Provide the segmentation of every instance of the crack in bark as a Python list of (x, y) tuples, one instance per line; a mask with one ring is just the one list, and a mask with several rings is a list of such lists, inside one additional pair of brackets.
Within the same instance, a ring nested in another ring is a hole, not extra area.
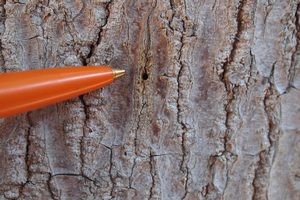
[(132, 184), (133, 172), (136, 165), (136, 156), (133, 161), (133, 163), (134, 161), (133, 166), (131, 170), (131, 173), (129, 179), (129, 188), (136, 189), (132, 187)]
[(74, 22), (81, 14), (82, 16), (82, 12), (83, 14), (85, 7), (86, 9), (86, 4), (85, 0), (81, 0), (81, 1), (83, 5), (80, 11), (72, 20)]
[[(272, 7), (272, 5), (269, 4), (269, 1), (268, 4), (264, 9), (266, 13), (265, 17), (264, 18), (264, 24), (268, 23), (267, 22), (267, 19), (269, 15), (270, 11), (273, 9), (271, 8), (271, 10), (270, 10), (267, 9), (271, 6)], [(265, 34), (265, 25), (263, 31)]]
[[(6, 16), (6, 12), (5, 8), (6, 0), (1, 0), (0, 5), (1, 8), (2, 6), (3, 12), (1, 16), (1, 23), (3, 23), (3, 27), (4, 27), (3, 33), (5, 32), (5, 26)], [(0, 46), (0, 55), (1, 59), (3, 62), (4, 63), (0, 63), (2, 65), (0, 69), (2, 68), (3, 71), (6, 72), (5, 63), (4, 57), (2, 51), (2, 39), (3, 35), (1, 32), (0, 35), (1, 33)]]
[[(148, 68), (149, 66), (150, 61), (149, 59), (150, 55), (149, 55), (151, 43), (151, 39), (150, 22), (150, 17), (154, 16), (153, 15), (154, 9), (156, 8), (157, 4), (157, 0), (155, 0), (155, 5), (152, 9), (150, 13), (147, 17), (146, 23), (147, 25), (147, 42), (144, 55), (146, 61), (145, 61), (143, 77), (142, 76), (143, 80), (147, 80), (148, 78), (147, 66)], [(144, 81), (144, 85), (145, 87), (145, 83)]]
[(154, 156), (152, 155), (150, 155), (150, 163), (149, 161), (150, 165), (150, 172), (152, 180), (152, 184), (150, 189), (150, 193), (149, 200), (153, 197), (153, 196), (154, 190), (153, 192), (155, 185), (155, 181), (154, 183), (155, 177), (155, 170), (154, 165), (155, 167), (154, 162)]
[[(142, 114), (142, 112), (146, 103), (143, 103), (143, 104), (138, 116), (137, 128), (136, 128), (134, 141), (135, 153), (135, 157), (133, 161), (134, 162), (132, 167), (131, 172), (129, 179), (129, 188), (135, 189), (136, 188), (132, 188), (132, 182), (134, 169), (136, 165), (137, 153), (137, 136), (140, 125), (139, 125), (141, 120), (140, 118)], [(143, 88), (143, 94), (145, 89), (145, 84)], [(142, 102), (144, 101), (144, 93), (143, 95)]]
[(47, 173), (49, 174), (49, 177), (47, 181), (47, 185), (50, 195), (52, 199), (55, 199), (54, 194), (51, 189), (51, 185), (52, 175), (51, 173)]
[(81, 154), (80, 152), (81, 163), (82, 161), (81, 166), (81, 173), (83, 173), (84, 169), (83, 171), (84, 165), (84, 160), (83, 149), (84, 143), (83, 143), (85, 135), (85, 127), (87, 127), (87, 121), (89, 118), (88, 111), (88, 107), (85, 102), (84, 100), (84, 96), (82, 95), (80, 95), (79, 98), (80, 99), (82, 104), (84, 108), (84, 112), (85, 116), (83, 128), (82, 133), (83, 131), (82, 135), (83, 134), (82, 138), (80, 140), (80, 150)]
[[(80, 149), (81, 153), (80, 155), (82, 164), (81, 167), (81, 172), (83, 175), (84, 171), (84, 157), (83, 152), (85, 132), (85, 128), (88, 128), (87, 124), (87, 120), (89, 120), (89, 107), (86, 103), (84, 99), (84, 96), (85, 94), (81, 95), (80, 94), (79, 99), (80, 99), (82, 104), (84, 107), (85, 118), (83, 128), (83, 135), (80, 141)], [(92, 56), (94, 52), (95, 48), (95, 47), (99, 45), (101, 41), (101, 34), (103, 30), (103, 27), (107, 25), (107, 22), (110, 15), (109, 5), (114, 1), (112, 0), (108, 2), (107, 1), (105, 10), (109, 12), (108, 13), (106, 16), (105, 23), (98, 28), (100, 29), (99, 31), (96, 43), (91, 45), (90, 47), (90, 51), (86, 57), (82, 59), (83, 65), (83, 66), (87, 66), (88, 61)], [(85, 0), (82, 0), (83, 6), (83, 7), (78, 15), (73, 18), (73, 21), (81, 14), (86, 7), (86, 3)], [(113, 186), (111, 193), (112, 194), (114, 186), (114, 181), (113, 181), (111, 173), (110, 173), (110, 178), (112, 182)], [(111, 172), (112, 164), (112, 156), (111, 154), (110, 167), (110, 172)], [(112, 149), (106, 146), (105, 147), (109, 149), (110, 149), (112, 155)], [(95, 183), (94, 179), (93, 182)], [(86, 178), (90, 179), (87, 177), (86, 177)]]
[(222, 77), (222, 81), (225, 85), (226, 90), (229, 91), (230, 91), (230, 81), (228, 81), (226, 76), (229, 70), (228, 69), (228, 68), (234, 60), (235, 54), (236, 56), (237, 45), (240, 41), (239, 39), (241, 34), (244, 29), (242, 17), (243, 15), (243, 9), (247, 1), (248, 0), (241, 0), (238, 7), (238, 11), (236, 21), (237, 19), (237, 31), (235, 35), (234, 40), (232, 44), (232, 49), (229, 56), (227, 60), (223, 65), (222, 67), (224, 71), (223, 72)]
[(186, 167), (186, 172), (185, 183), (184, 188), (185, 192), (183, 198), (182, 196), (181, 200), (184, 200), (186, 197), (188, 193), (188, 185), (189, 177), (188, 179), (189, 173), (189, 169), (190, 168)]
[[(169, 19), (169, 27), (173, 32), (174, 30), (171, 25), (172, 22), (174, 17), (174, 12), (172, 12), (172, 17), (170, 21)], [(174, 11), (174, 0), (170, 0), (170, 6), (172, 11)]]
[(211, 9), (211, 11), (215, 11), (214, 10), (216, 6), (217, 0), (214, 0), (214, 3)]
[(237, 24), (237, 31), (235, 35), (235, 38), (232, 44), (232, 48), (229, 56), (226, 62), (224, 63), (222, 68), (224, 69), (223, 74), (223, 76), (221, 80), (223, 82), (226, 89), (229, 94), (227, 101), (228, 101), (226, 106), (225, 107), (226, 113), (226, 117), (225, 122), (226, 130), (224, 138), (224, 150), (221, 155), (221, 156), (225, 154), (224, 153), (228, 152), (233, 153), (229, 151), (228, 151), (226, 146), (229, 138), (228, 131), (230, 130), (230, 126), (229, 123), (231, 111), (229, 109), (230, 106), (235, 97), (234, 96), (234, 89), (240, 86), (234, 86), (232, 89), (230, 85), (232, 85), (230, 81), (228, 80), (226, 76), (229, 72), (228, 68), (234, 60), (238, 46), (237, 46), (240, 41), (239, 39), (241, 34), (244, 29), (242, 22), (243, 10), (245, 5), (247, 1), (245, 0), (241, 0), (239, 6), (238, 5)]
[[(181, 199), (183, 200), (186, 196), (188, 192), (187, 191), (188, 176), (189, 174), (188, 168), (189, 167), (185, 166), (185, 170), (183, 165), (184, 165), (187, 149), (186, 151), (185, 142), (185, 135), (187, 130), (186, 126), (180, 119), (180, 112), (181, 114), (180, 104), (179, 99), (180, 101), (180, 78), (182, 73), (183, 67), (182, 62), (180, 62), (181, 66), (177, 77), (178, 89), (177, 110), (178, 110), (177, 115), (177, 122), (181, 125), (182, 133), (182, 141), (181, 145), (182, 151), (182, 161), (180, 165), (180, 170), (184, 173), (186, 177), (185, 176), (185, 181), (184, 185), (185, 189), (185, 193), (183, 197)], [(182, 45), (180, 50), (181, 51), (183, 44)], [(180, 56), (181, 56), (181, 52), (180, 51)]]
[(296, 47), (294, 52), (292, 55), (291, 63), (290, 67), (288, 71), (289, 72), (288, 76), (289, 82), (288, 80), (288, 85), (284, 93), (282, 94), (284, 94), (288, 93), (291, 89), (292, 88), (296, 88), (292, 85), (294, 84), (295, 72), (295, 68), (297, 64), (298, 61), (296, 57), (297, 56), (299, 55), (300, 47), (300, 21), (298, 12), (300, 12), (300, 3), (298, 3), (297, 6), (297, 8), (295, 12), (295, 22), (296, 30), (295, 34), (297, 43), (296, 42)]
[[(147, 103), (143, 101), (145, 101), (146, 82), (145, 82), (148, 78), (147, 67), (149, 67), (151, 61), (150, 61), (149, 57), (150, 57), (149, 53), (151, 50), (150, 51), (151, 41), (150, 21), (150, 17), (152, 16), (155, 9), (157, 5), (157, 0), (155, 0), (155, 4), (154, 6), (147, 17), (146, 21), (147, 37), (146, 47), (144, 53), (145, 63), (143, 67), (144, 71), (141, 78), (142, 78), (143, 87), (142, 94), (142, 98), (141, 103), (142, 101), (142, 106), (139, 112), (138, 117), (137, 126), (135, 132), (134, 144), (135, 152), (135, 157), (133, 161), (133, 165), (131, 169), (131, 173), (129, 179), (129, 188), (137, 190), (136, 189), (132, 187), (132, 181), (133, 177), (134, 169), (136, 165), (137, 153), (137, 135), (140, 128), (141, 116), (144, 114), (142, 113)], [(150, 167), (151, 165), (151, 158), (150, 160)]]
[[(269, 130), (268, 133), (268, 137), (270, 145), (267, 149), (264, 150), (259, 153), (259, 159), (257, 163), (257, 168), (255, 171), (253, 182), (253, 186), (254, 190), (252, 200), (264, 198), (268, 199), (267, 190), (268, 183), (270, 176), (270, 170), (272, 166), (273, 161), (272, 157), (274, 156), (276, 149), (279, 135), (280, 131), (276, 132), (276, 128), (279, 120), (273, 115), (272, 111), (276, 105), (278, 100), (277, 92), (274, 82), (274, 73), (276, 62), (274, 62), (271, 72), (269, 77), (264, 77), (268, 80), (269, 86), (266, 91), (266, 93), (263, 101), (264, 105), (264, 110), (267, 117)], [(274, 103), (271, 96), (277, 96)], [(271, 101), (275, 104), (273, 105), (267, 102)]]
[(180, 99), (181, 93), (180, 88), (181, 86), (180, 81), (180, 77), (181, 77), (183, 72), (182, 71), (184, 67), (184, 66), (181, 60), (182, 50), (184, 44), (183, 44), (182, 40), (183, 36), (181, 38), (181, 47), (179, 51), (180, 52), (179, 57), (179, 59), (178, 59), (181, 66), (178, 73), (177, 79), (178, 87), (177, 91), (178, 95), (177, 102), (177, 123), (181, 125), (182, 133), (182, 142), (181, 146), (182, 150), (182, 162), (180, 166), (180, 169), (185, 175), (186, 173), (185, 189), (185, 193), (182, 199), (183, 199), (186, 197), (187, 193), (187, 188), (188, 174), (188, 170), (187, 166), (185, 167), (187, 171), (185, 174), (185, 171), (183, 165), (184, 165), (186, 153), (185, 141), (186, 131), (187, 133), (187, 128), (183, 121), (181, 120), (180, 119), (180, 113), (182, 113), (182, 111), (180, 108)]
[[(99, 30), (97, 39), (96, 43), (91, 44), (90, 47), (90, 51), (86, 57), (84, 58), (83, 59), (83, 66), (87, 66), (88, 62), (89, 64), (89, 59), (92, 57), (96, 47), (100, 44), (101, 40), (101, 34), (103, 31), (103, 27), (107, 25), (108, 18), (110, 17), (110, 10), (109, 8), (110, 4), (114, 1), (112, 0), (106, 3), (106, 7), (105, 10), (109, 13), (106, 15), (106, 19), (104, 24), (99, 27)], [(81, 1), (86, 1), (84, 0), (83, 0)]]
[(33, 127), (33, 125), (29, 116), (29, 113), (31, 112), (27, 112), (26, 116), (28, 123), (29, 126), (27, 132), (26, 139), (27, 143), (26, 145), (25, 162), (27, 175), (26, 179), (27, 179), (25, 183), (21, 184), (20, 188), (19, 189), (19, 198), (20, 196), (23, 192), (24, 187), (29, 183), (31, 183), (30, 178), (31, 173), (30, 172), (29, 155), (30, 138), (29, 140), (30, 135), (31, 127)]
[(252, 200), (264, 198), (268, 200), (268, 186), (270, 177), (270, 173), (276, 152), (278, 147), (278, 143), (279, 137), (281, 133), (280, 124), (280, 120), (274, 111), (275, 107), (278, 103), (280, 96), (288, 93), (293, 86), (293, 83), (295, 75), (295, 67), (297, 63), (296, 55), (298, 57), (300, 45), (298, 33), (300, 32), (299, 19), (299, 14), (298, 16), (299, 8), (299, 4), (297, 4), (297, 8), (295, 14), (295, 18), (296, 32), (297, 42), (295, 51), (293, 54), (288, 76), (289, 80), (287, 89), (284, 93), (280, 95), (275, 86), (274, 81), (274, 73), (276, 62), (274, 62), (271, 72), (269, 77), (263, 77), (268, 80), (269, 86), (266, 90), (266, 93), (263, 101), (265, 114), (267, 118), (269, 130), (268, 137), (270, 144), (268, 148), (264, 150), (259, 153), (259, 160), (257, 163), (257, 168), (255, 171), (255, 175), (253, 180), (253, 184), (254, 190)]
[[(230, 122), (232, 120), (230, 115), (233, 113), (230, 109), (231, 105), (234, 104), (235, 96), (235, 90), (241, 86), (234, 86), (228, 78), (228, 76), (231, 72), (230, 67), (232, 63), (233, 63), (237, 53), (238, 49), (238, 45), (240, 42), (240, 37), (245, 28), (243, 17), (244, 17), (244, 9), (247, 3), (247, 0), (240, 0), (239, 3), (236, 19), (237, 25), (236, 32), (232, 44), (232, 48), (226, 61), (222, 66), (223, 71), (220, 75), (220, 80), (224, 85), (227, 92), (227, 102), (224, 107), (226, 114), (225, 122), (226, 130), (223, 138), (224, 142), (224, 149), (221, 153), (221, 155), (214, 155), (210, 156), (211, 163), (209, 169), (210, 174), (215, 163), (217, 158), (224, 156), (225, 161), (224, 163), (227, 170), (226, 175), (226, 179), (224, 188), (221, 194), (224, 195), (228, 185), (229, 177), (229, 173), (230, 169), (228, 169), (228, 165), (230, 161), (229, 157), (234, 157), (234, 161), (233, 165), (237, 160), (238, 155), (237, 155), (230, 151), (228, 144), (232, 136), (232, 128)], [(209, 176), (212, 182), (211, 174)], [(215, 184), (211, 184), (213, 188)], [(251, 56), (251, 49), (250, 54)]]
[(29, 140), (31, 128), (33, 125), (29, 116), (30, 112), (28, 112), (27, 115), (27, 119), (29, 123), (29, 127), (27, 133), (26, 139), (27, 141), (26, 148), (25, 163), (27, 166), (27, 172), (29, 173), (30, 166), (29, 163), (29, 153), (30, 139)]
[(182, 30), (180, 31), (171, 27), (171, 25), (174, 18), (180, 19), (181, 18), (178, 18), (176, 14), (177, 10), (175, 6), (174, 0), (170, 0), (170, 6), (172, 11), (173, 11), (172, 15), (172, 19), (169, 20), (169, 28), (174, 32), (172, 33), (178, 32), (181, 34), (180, 41), (181, 45), (177, 53), (178, 53), (178, 57), (176, 60), (177, 62), (180, 66), (177, 77), (177, 96), (177, 122), (180, 126), (182, 131), (181, 139), (182, 159), (180, 166), (181, 171), (185, 176), (184, 188), (185, 192), (182, 198), (180, 199), (185, 199), (188, 193), (188, 187), (187, 187), (189, 179), (189, 172), (188, 165), (184, 166), (186, 161), (187, 151), (186, 143), (185, 138), (186, 138), (186, 134), (188, 130), (186, 125), (181, 118), (181, 114), (183, 111), (181, 108), (181, 101), (180, 103), (181, 95), (181, 88), (183, 87), (181, 83), (181, 76), (182, 78), (184, 72), (183, 71), (185, 67), (184, 61), (182, 59), (182, 54), (183, 54), (182, 50), (184, 46), (184, 42), (183, 41), (186, 30), (185, 29), (185, 21), (181, 19), (182, 24)]
[(113, 161), (112, 163), (113, 157), (113, 147), (109, 147), (103, 144), (100, 145), (102, 145), (106, 148), (110, 150), (110, 166), (109, 171), (110, 179), (113, 185), (111, 190), (110, 195), (113, 199), (114, 197), (113, 192), (115, 188), (116, 184), (113, 178), (112, 171)]
[[(47, 59), (45, 59), (47, 55), (47, 51), (49, 40), (49, 38), (46, 39), (45, 36), (45, 32), (44, 28), (45, 22), (45, 18), (42, 19), (44, 20), (41, 20), (42, 23), (40, 27), (41, 27), (42, 31), (42, 37), (45, 41), (45, 45), (43, 51), (44, 61), (42, 63), (42, 68), (45, 68), (46, 67)], [(49, 2), (48, 0), (46, 8), (47, 7), (49, 7)]]
[(51, 176), (51, 180), (52, 179), (56, 177), (61, 176), (76, 177), (81, 177), (88, 180), (89, 181), (93, 183), (93, 185), (97, 187), (98, 188), (102, 188), (98, 185), (97, 185), (96, 181), (90, 178), (82, 173), (81, 174), (69, 173), (62, 173), (60, 174), (56, 174)]
[(113, 159), (113, 149), (111, 148), (106, 147), (109, 149), (110, 149), (111, 153), (110, 151), (110, 166), (109, 170), (110, 178), (111, 181), (113, 186), (112, 187), (111, 192), (110, 194), (113, 199), (114, 197), (113, 193), (116, 185), (116, 184), (113, 178), (112, 171), (113, 161), (112, 163)]

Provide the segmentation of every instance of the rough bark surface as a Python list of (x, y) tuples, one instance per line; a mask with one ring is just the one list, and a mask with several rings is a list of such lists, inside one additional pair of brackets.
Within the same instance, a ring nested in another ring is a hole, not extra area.
[(0, 120), (0, 199), (153, 199), (182, 199), (186, 200), (203, 199), (279, 199), (300, 199), (300, 7), (299, 0), (74, 0), (0, 0), (0, 35), (1, 39), (0, 72), (6, 72), (45, 68), (86, 65), (105, 65), (124, 68), (127, 74), (108, 86), (84, 95), (47, 107)]

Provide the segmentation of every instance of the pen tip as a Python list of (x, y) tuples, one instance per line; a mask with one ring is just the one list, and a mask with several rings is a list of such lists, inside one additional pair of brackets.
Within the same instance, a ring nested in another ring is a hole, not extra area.
[(123, 69), (112, 69), (114, 75), (114, 79), (115, 79), (124, 75), (125, 74), (125, 70)]

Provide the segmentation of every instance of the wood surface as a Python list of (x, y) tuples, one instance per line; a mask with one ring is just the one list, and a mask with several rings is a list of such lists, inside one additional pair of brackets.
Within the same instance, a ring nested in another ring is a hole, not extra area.
[(0, 31), (1, 45), (0, 58), (0, 73), (33, 69), (88, 65), (104, 65), (126, 69), (126, 75), (106, 87), (54, 105), (0, 120), (0, 199), (70, 199), (138, 200), (142, 199), (167, 200), (222, 199), (226, 200), (263, 199), (276, 200), (300, 198), (300, 19), (300, 0), (89, 0), (0, 0)]

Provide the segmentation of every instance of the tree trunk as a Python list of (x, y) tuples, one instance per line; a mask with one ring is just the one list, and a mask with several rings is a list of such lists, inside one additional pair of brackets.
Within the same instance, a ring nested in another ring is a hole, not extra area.
[(88, 65), (104, 65), (126, 69), (126, 75), (108, 86), (84, 95), (43, 108), (0, 120), (0, 199), (138, 199), (183, 199), (187, 200), (202, 199), (273, 199), (300, 199), (300, 193), (300, 27), (300, 0), (169, 0), (1, 0), (0, 32), (1, 38), (0, 71), (5, 72), (58, 67)]

